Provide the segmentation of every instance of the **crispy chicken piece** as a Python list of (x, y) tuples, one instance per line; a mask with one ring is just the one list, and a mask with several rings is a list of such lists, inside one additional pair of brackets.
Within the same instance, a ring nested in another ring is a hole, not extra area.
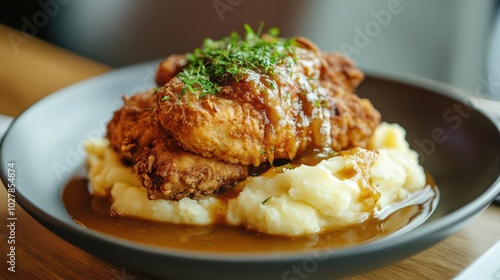
[(364, 74), (354, 65), (353, 61), (343, 55), (339, 53), (322, 53), (321, 56), (322, 60), (320, 81), (334, 85), (341, 88), (347, 92), (354, 93), (358, 85), (362, 82), (364, 78)]
[(209, 195), (222, 189), (234, 186), (238, 182), (244, 180), (249, 174), (249, 170), (247, 166), (230, 164), (216, 159), (211, 159), (185, 151), (179, 146), (174, 138), (167, 139), (158, 139), (154, 140), (151, 147), (146, 147), (139, 156), (135, 167), (138, 177), (148, 191), (148, 197), (153, 200), (158, 199), (179, 200), (185, 197), (200, 196)]
[(128, 165), (132, 165), (143, 148), (149, 146), (155, 138), (161, 137), (165, 137), (169, 134), (161, 128), (151, 117), (151, 112), (156, 105), (156, 96), (153, 89), (145, 92), (123, 97), (124, 105), (118, 110), (114, 112), (113, 117), (107, 124), (107, 132), (106, 137), (110, 140), (110, 144), (113, 149), (118, 152), (122, 161)]
[(368, 100), (361, 99), (352, 92), (363, 78), (363, 74), (354, 65), (351, 61), (339, 54), (322, 54), (312, 42), (302, 38), (296, 38), (295, 63), (275, 65), (273, 74), (264, 74), (258, 71), (247, 70), (246, 75), (237, 80), (234, 79), (221, 87), (220, 93), (203, 95), (200, 90), (188, 91), (180, 78), (175, 77), (158, 91), (158, 119), (165, 130), (178, 140), (180, 145), (185, 149), (209, 158), (215, 158), (234, 164), (251, 165), (258, 166), (267, 161), (272, 162), (276, 159), (292, 159), (309, 147), (330, 148), (336, 151), (355, 146), (365, 147), (368, 139), (380, 121), (380, 114)]
[[(141, 153), (143, 148), (149, 146), (155, 138), (171, 137), (157, 123), (155, 119), (151, 118), (149, 113), (156, 107), (156, 92), (152, 89), (147, 91), (129, 96), (123, 96), (124, 104), (119, 110), (115, 111), (113, 117), (107, 124), (107, 137), (110, 141), (112, 148), (118, 152), (122, 161), (127, 164), (133, 164), (139, 153)], [(155, 79), (157, 86), (162, 86), (169, 82), (171, 78), (178, 74), (187, 63), (184, 55), (171, 55), (159, 63), (156, 73)]]
[(124, 97), (124, 105), (114, 115), (107, 128), (107, 136), (113, 149), (117, 151), (124, 163), (134, 166), (137, 176), (147, 190), (149, 199), (157, 199), (178, 200), (187, 196), (196, 196), (207, 195), (217, 191), (222, 188), (229, 187), (246, 178), (250, 172), (248, 166), (230, 164), (216, 159), (209, 159), (184, 150), (178, 145), (176, 140), (163, 129), (156, 120), (154, 110), (156, 97), (154, 91), (148, 91), (143, 93), (136, 94), (131, 97)]
[(381, 115), (373, 106), (369, 100), (360, 98), (354, 93), (355, 89), (364, 78), (363, 74), (359, 69), (355, 67), (352, 61), (339, 53), (324, 53), (322, 56), (322, 63), (320, 85), (328, 91), (333, 99), (333, 106), (328, 108), (331, 110), (330, 127), (330, 136), (331, 140), (330, 147), (336, 151), (357, 147), (367, 147), (370, 138), (374, 130), (379, 124), (381, 120)]
[(185, 55), (174, 54), (167, 57), (166, 59), (162, 60), (158, 67), (155, 78), (155, 81), (158, 86), (163, 86), (168, 82), (177, 74), (188, 64), (186, 60)]
[(334, 104), (331, 108), (333, 113), (330, 119), (330, 147), (335, 151), (339, 151), (356, 147), (367, 147), (371, 136), (381, 120), (381, 116), (368, 99), (362, 99), (353, 93), (343, 90), (332, 91), (333, 93)]

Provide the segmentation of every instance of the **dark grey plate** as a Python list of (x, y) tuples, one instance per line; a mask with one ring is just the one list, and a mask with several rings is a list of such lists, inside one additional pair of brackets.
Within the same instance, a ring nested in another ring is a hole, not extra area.
[(104, 134), (106, 124), (115, 109), (121, 105), (121, 94), (127, 94), (151, 88), (157, 61), (114, 71), (99, 77), (70, 86), (45, 98), (27, 110), (12, 123), (1, 144), (1, 180), (6, 183), (7, 163), (15, 160), (17, 172), (17, 202), (39, 222), (68, 242), (94, 255), (132, 271), (161, 278), (180, 279), (306, 279), (328, 279), (362, 273), (408, 257), (429, 247), (455, 232), (487, 206), (500, 191), (500, 134), (496, 124), (484, 114), (464, 104), (466, 99), (455, 90), (437, 83), (419, 79), (403, 79), (395, 80), (369, 75), (358, 90), (360, 96), (368, 97), (381, 112), (385, 121), (399, 123), (407, 129), (409, 142), (421, 155), (423, 165), (433, 176), (442, 194), (437, 208), (428, 220), (410, 232), (351, 248), (311, 252), (264, 254), (225, 254), (179, 251), (141, 245), (83, 228), (75, 224), (65, 210), (61, 200), (62, 187), (82, 166), (84, 155), (81, 144), (85, 138)]

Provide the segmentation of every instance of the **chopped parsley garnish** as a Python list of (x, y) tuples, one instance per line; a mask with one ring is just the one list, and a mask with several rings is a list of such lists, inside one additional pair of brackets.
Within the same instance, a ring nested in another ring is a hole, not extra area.
[(268, 202), (271, 198), (273, 196), (271, 196), (267, 198), (260, 203), (263, 205)]
[(291, 163), (287, 163), (287, 164), (276, 168), (276, 171), (281, 172), (285, 172), (289, 170), (293, 170), (294, 168), (292, 164)]
[(290, 170), (294, 169), (291, 163), (286, 164), (283, 168), (284, 170), (287, 169), (285, 170)]
[(314, 102), (314, 106), (317, 108), (326, 108), (328, 106), (328, 102), (325, 100), (315, 100)]
[(229, 36), (219, 40), (205, 39), (201, 48), (197, 48), (193, 52), (186, 55), (188, 63), (186, 67), (178, 76), (184, 84), (183, 93), (187, 90), (193, 92), (200, 91), (200, 98), (208, 94), (215, 94), (221, 90), (221, 86), (226, 84), (233, 79), (237, 81), (245, 76), (249, 70), (257, 71), (262, 74), (271, 75), (275, 75), (274, 70), (275, 66), (286, 62), (286, 58), (292, 56), (294, 52), (294, 40), (279, 38), (279, 30), (276, 28), (269, 29), (267, 33), (262, 35), (262, 24), (256, 33), (248, 24), (244, 24), (246, 35), (242, 38), (238, 33), (234, 32)]

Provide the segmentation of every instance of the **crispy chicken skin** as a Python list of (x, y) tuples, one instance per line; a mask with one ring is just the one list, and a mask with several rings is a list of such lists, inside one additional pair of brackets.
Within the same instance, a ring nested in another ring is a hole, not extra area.
[(168, 82), (185, 67), (187, 63), (185, 55), (173, 54), (161, 61), (157, 69), (155, 77), (155, 81), (158, 86), (164, 86)]
[(247, 177), (249, 170), (247, 166), (230, 164), (216, 159), (210, 159), (184, 150), (178, 145), (176, 140), (163, 129), (156, 120), (154, 108), (156, 103), (156, 94), (151, 90), (128, 97), (124, 97), (124, 105), (113, 116), (107, 127), (107, 137), (110, 141), (111, 147), (119, 154), (122, 161), (129, 165), (134, 165), (137, 176), (148, 192), (149, 199), (157, 199), (178, 200), (188, 196), (196, 196), (207, 195), (217, 191), (222, 188), (231, 186)]
[(129, 97), (123, 96), (124, 104), (119, 110), (115, 111), (112, 118), (107, 125), (107, 132), (106, 137), (110, 140), (110, 144), (113, 149), (118, 152), (120, 158), (125, 164), (132, 165), (143, 148), (149, 146), (155, 138), (164, 137), (169, 134), (160, 127), (151, 116), (151, 111), (156, 105), (156, 95), (152, 89), (145, 92), (133, 95)]
[(335, 151), (339, 151), (356, 147), (367, 147), (371, 136), (382, 119), (378, 111), (376, 111), (370, 101), (366, 99), (361, 99), (353, 93), (341, 90), (333, 91), (334, 106), (330, 109), (334, 112), (330, 120), (330, 137), (331, 141), (330, 146)]
[(320, 83), (331, 95), (333, 106), (329, 107), (332, 112), (330, 120), (330, 135), (331, 141), (330, 145), (334, 151), (338, 151), (355, 147), (366, 147), (371, 136), (374, 130), (379, 124), (381, 120), (381, 115), (373, 106), (369, 100), (360, 98), (354, 93), (356, 88), (364, 78), (363, 74), (359, 69), (355, 67), (352, 61), (346, 57), (338, 53), (324, 53), (322, 56), (322, 65)]
[(153, 200), (157, 199), (178, 200), (188, 196), (200, 196), (209, 195), (218, 191), (222, 188), (231, 187), (236, 183), (245, 179), (248, 175), (248, 166), (229, 164), (225, 162), (208, 158), (185, 151), (179, 146), (174, 138), (166, 139), (155, 139), (150, 147), (146, 147), (139, 156), (135, 167), (138, 177), (148, 191), (148, 197)]
[(361, 83), (364, 78), (364, 74), (354, 65), (353, 61), (343, 55), (339, 53), (322, 53), (321, 58), (322, 58), (321, 73), (320, 81), (324, 83), (327, 82), (332, 85), (342, 88), (346, 92), (354, 93), (357, 86)]
[(273, 75), (250, 71), (238, 81), (234, 80), (223, 86), (220, 92), (214, 95), (206, 95), (201, 98), (199, 91), (191, 92), (184, 92), (184, 84), (178, 77), (174, 78), (157, 92), (158, 118), (163, 128), (179, 141), (180, 145), (185, 149), (209, 158), (216, 158), (233, 164), (252, 165), (257, 166), (268, 161), (272, 162), (276, 159), (292, 159), (309, 147), (330, 148), (336, 151), (355, 146), (365, 147), (369, 137), (380, 121), (380, 114), (368, 100), (361, 99), (352, 92), (363, 78), (362, 72), (356, 68), (350, 60), (339, 54), (324, 54), (311, 42), (303, 38), (296, 38), (295, 64), (276, 65)]

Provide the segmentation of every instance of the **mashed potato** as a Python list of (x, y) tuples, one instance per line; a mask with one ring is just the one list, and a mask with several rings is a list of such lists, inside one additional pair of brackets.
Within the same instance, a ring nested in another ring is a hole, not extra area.
[(121, 183), (136, 187), (141, 187), (141, 183), (137, 179), (133, 169), (122, 164), (117, 155), (109, 146), (109, 141), (106, 139), (93, 139), (85, 142), (84, 147), (87, 153), (87, 157), (88, 175), (90, 183), (93, 189), (93, 195), (104, 196), (108, 194), (116, 183)]
[(134, 187), (123, 183), (116, 183), (111, 192), (113, 198), (112, 211), (118, 215), (125, 216), (133, 216), (158, 221), (170, 222), (180, 224), (188, 224), (205, 225), (213, 223), (215, 218), (215, 213), (218, 207), (222, 207), (222, 203), (217, 199), (213, 197), (205, 197), (196, 199), (184, 198), (178, 201), (156, 200), (148, 200), (146, 189)]
[[(407, 198), (413, 191), (423, 188), (426, 183), (426, 177), (423, 169), (418, 163), (417, 153), (409, 149), (409, 144), (404, 140), (405, 132), (399, 125), (383, 123), (377, 128), (370, 145), (370, 150), (356, 148), (323, 161), (313, 167), (303, 165), (270, 178), (264, 177), (249, 178), (243, 191), (234, 199), (230, 201), (227, 218), (230, 224), (241, 225), (267, 233), (295, 236), (316, 234), (328, 228), (349, 226), (363, 221), (376, 211)], [(346, 178), (345, 173), (351, 174)]]
[(89, 140), (85, 144), (85, 148), (88, 154), (87, 161), (89, 179), (93, 195), (100, 196), (104, 196), (111, 195), (113, 202), (110, 210), (118, 216), (128, 216), (163, 222), (169, 222), (181, 224), (188, 224), (205, 225), (213, 223), (216, 217), (214, 212), (222, 207), (221, 201), (213, 197), (206, 197), (193, 199), (189, 198), (184, 198), (179, 201), (151, 200), (147, 199), (147, 192), (138, 180), (132, 167), (128, 167), (123, 165), (116, 154), (109, 146), (109, 141), (106, 139)]
[(405, 130), (397, 124), (381, 123), (375, 131), (368, 149), (357, 148), (339, 153), (329, 159), (321, 161), (317, 166), (302, 165), (274, 175), (251, 177), (242, 183), (244, 187), (237, 197), (228, 201), (227, 205), (215, 197), (185, 198), (179, 201), (156, 200), (152, 201), (147, 199), (146, 191), (140, 184), (131, 168), (123, 166), (108, 145), (107, 140), (91, 141), (86, 144), (88, 154), (89, 176), (95, 195), (112, 195), (112, 209), (117, 215), (138, 217), (157, 221), (187, 224), (207, 225), (213, 223), (222, 213), (230, 225), (240, 225), (266, 233), (293, 236), (313, 235), (330, 228), (347, 226), (362, 222), (377, 211), (408, 198), (413, 192), (425, 188), (426, 178), (423, 168), (418, 164), (418, 154), (410, 149), (405, 137)]

